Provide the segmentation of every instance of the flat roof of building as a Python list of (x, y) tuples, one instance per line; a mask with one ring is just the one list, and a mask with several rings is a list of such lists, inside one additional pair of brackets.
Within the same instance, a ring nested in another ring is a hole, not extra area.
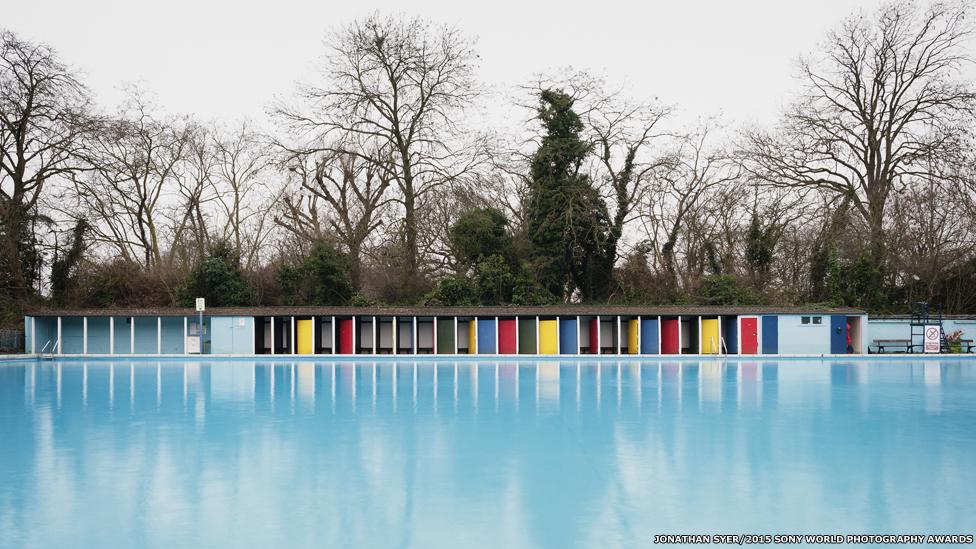
[[(215, 307), (206, 309), (205, 316), (404, 316), (430, 317), (435, 316), (572, 316), (705, 316), (791, 314), (842, 314), (861, 315), (866, 313), (862, 310), (844, 307), (836, 308), (808, 306), (792, 307), (732, 306), (648, 306), (554, 305), (550, 306), (474, 306), (462, 307), (386, 306), (364, 307), (300, 306)], [(104, 308), (70, 309), (37, 308), (27, 311), (27, 316), (97, 317), (120, 316), (197, 316), (194, 308), (165, 307), (161, 308)]]

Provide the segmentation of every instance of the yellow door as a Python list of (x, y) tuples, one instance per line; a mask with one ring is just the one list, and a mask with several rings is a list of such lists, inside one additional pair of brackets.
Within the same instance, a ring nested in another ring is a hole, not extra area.
[(468, 354), (476, 354), (477, 341), (476, 332), (476, 327), (477, 319), (471, 319), (468, 323), (468, 340), (469, 344), (468, 349)]
[(631, 319), (628, 323), (628, 354), (638, 354), (639, 348), (638, 340), (639, 328), (639, 321), (636, 319)]
[(558, 354), (558, 320), (539, 320), (539, 352), (543, 355), (554, 355)]
[(718, 319), (701, 319), (701, 354), (719, 354), (719, 323)]
[(297, 347), (297, 354), (314, 354), (314, 324), (313, 320), (297, 320), (296, 323)]

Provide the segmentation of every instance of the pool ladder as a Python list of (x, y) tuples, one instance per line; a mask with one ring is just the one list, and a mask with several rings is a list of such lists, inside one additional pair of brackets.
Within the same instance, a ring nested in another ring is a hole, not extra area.
[[(57, 347), (59, 340), (55, 339), (53, 346), (51, 340), (48, 340), (42, 348), (39, 354), (42, 359), (48, 360), (52, 360), (54, 357), (54, 351)], [(45, 355), (45, 352), (50, 345), (50, 352)]]

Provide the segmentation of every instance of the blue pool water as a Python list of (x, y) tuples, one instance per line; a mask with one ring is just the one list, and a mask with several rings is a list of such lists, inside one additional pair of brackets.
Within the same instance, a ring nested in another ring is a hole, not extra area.
[(0, 547), (611, 547), (647, 547), (661, 533), (974, 533), (976, 519), (976, 360), (918, 361), (522, 361), (233, 362), (59, 361), (0, 363)]

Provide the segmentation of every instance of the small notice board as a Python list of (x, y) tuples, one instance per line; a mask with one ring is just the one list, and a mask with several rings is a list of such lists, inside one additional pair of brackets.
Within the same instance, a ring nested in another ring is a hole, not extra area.
[(937, 325), (926, 325), (924, 331), (923, 348), (925, 353), (939, 353), (941, 349), (941, 328)]

